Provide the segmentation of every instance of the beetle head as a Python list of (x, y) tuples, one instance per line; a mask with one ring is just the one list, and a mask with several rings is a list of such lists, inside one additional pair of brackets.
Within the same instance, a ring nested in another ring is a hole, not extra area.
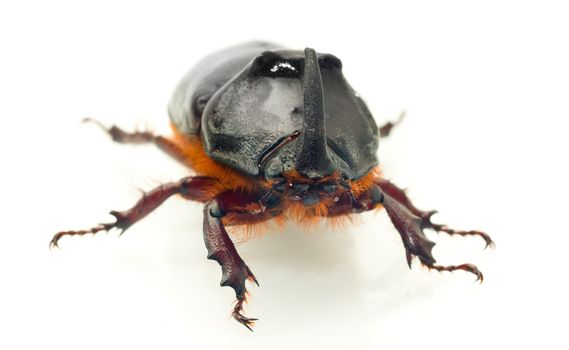
[(310, 179), (298, 172), (292, 171), (283, 174), (283, 177), (272, 182), (272, 190), (283, 195), (286, 198), (291, 201), (301, 203), (305, 206), (311, 207), (322, 203), (329, 204), (333, 202), (337, 202), (342, 194), (351, 190), (351, 186), (350, 181), (340, 176), (336, 173), (330, 176), (318, 179)]

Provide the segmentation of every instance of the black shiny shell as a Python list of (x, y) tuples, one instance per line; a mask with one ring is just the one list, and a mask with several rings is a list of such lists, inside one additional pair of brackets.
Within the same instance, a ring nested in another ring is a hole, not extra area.
[[(177, 88), (169, 105), (170, 118), (179, 130), (189, 135), (201, 134), (206, 152), (212, 159), (229, 166), (246, 175), (255, 176), (261, 175), (260, 159), (283, 138), (303, 129), (303, 94), (302, 77), (304, 65), (304, 52), (278, 49), (278, 45), (262, 42), (254, 42), (227, 49), (208, 57), (184, 78)], [(347, 82), (342, 73), (342, 64), (336, 57), (326, 54), (318, 54), (324, 97), (324, 114), (327, 151), (337, 171), (348, 178), (356, 179), (364, 175), (377, 165), (378, 133), (377, 126), (367, 107)], [(284, 171), (296, 170), (301, 144), (295, 140), (280, 149), (267, 163), (261, 174), (267, 178), (279, 177)]]

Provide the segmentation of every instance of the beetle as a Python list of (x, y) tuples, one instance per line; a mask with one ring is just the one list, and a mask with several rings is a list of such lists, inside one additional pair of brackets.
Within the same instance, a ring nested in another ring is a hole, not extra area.
[(209, 259), (217, 261), (222, 269), (221, 285), (233, 288), (237, 297), (231, 316), (250, 330), (257, 319), (243, 315), (243, 305), (247, 299), (246, 280), (258, 284), (256, 277), (238, 253), (225, 227), (232, 226), (252, 227), (270, 220), (280, 222), (291, 219), (304, 223), (312, 223), (324, 218), (340, 220), (361, 212), (384, 208), (402, 239), (409, 268), (414, 256), (427, 268), (440, 271), (462, 270), (475, 274), (480, 283), (484, 276), (475, 265), (468, 263), (448, 266), (438, 265), (432, 254), (434, 243), (427, 238), (423, 231), (429, 229), (453, 235), (480, 236), (489, 247), (493, 245), (492, 239), (484, 232), (455, 230), (430, 221), (435, 211), (423, 211), (416, 208), (402, 189), (383, 177), (378, 167), (377, 151), (380, 137), (387, 137), (397, 122), (378, 127), (365, 103), (347, 82), (342, 73), (342, 62), (334, 55), (316, 53), (315, 49), (289, 50), (267, 42), (252, 42), (229, 48), (208, 56), (183, 78), (176, 89), (168, 107), (172, 130), (172, 136), (155, 135), (149, 131), (128, 133), (117, 126), (107, 127), (94, 119), (85, 119), (100, 125), (116, 142), (132, 144), (153, 143), (166, 153), (193, 170), (196, 175), (163, 184), (145, 193), (133, 207), (124, 211), (110, 211), (116, 220), (84, 230), (57, 232), (52, 239), (49, 246), (56, 247), (63, 236), (81, 235), (117, 229), (122, 233), (162, 204), (167, 199), (176, 194), (186, 199), (204, 203), (203, 216), (203, 235)]

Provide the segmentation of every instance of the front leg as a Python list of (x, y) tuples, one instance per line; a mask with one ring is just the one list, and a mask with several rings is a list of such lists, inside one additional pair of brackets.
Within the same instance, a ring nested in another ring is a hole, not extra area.
[(208, 251), (208, 259), (217, 261), (221, 267), (222, 273), (221, 286), (228, 286), (234, 289), (236, 296), (236, 303), (232, 311), (232, 317), (251, 331), (257, 319), (246, 317), (242, 314), (243, 305), (247, 300), (246, 280), (259, 284), (252, 272), (239, 255), (225, 228), (226, 219), (228, 225), (247, 225), (269, 220), (283, 213), (278, 201), (267, 201), (269, 194), (262, 196), (249, 193), (227, 191), (220, 194), (206, 204), (204, 210), (203, 234), (206, 247)]
[(246, 280), (259, 284), (252, 272), (239, 255), (234, 245), (225, 229), (221, 219), (224, 214), (220, 209), (218, 204), (218, 200), (214, 199), (205, 205), (204, 212), (203, 231), (205, 244), (208, 251), (207, 258), (218, 262), (222, 269), (222, 278), (220, 284), (222, 286), (229, 286), (235, 290), (237, 300), (236, 304), (232, 312), (232, 316), (251, 331), (254, 323), (257, 319), (245, 317), (242, 313), (243, 305), (246, 301), (246, 296), (247, 290), (245, 284)]

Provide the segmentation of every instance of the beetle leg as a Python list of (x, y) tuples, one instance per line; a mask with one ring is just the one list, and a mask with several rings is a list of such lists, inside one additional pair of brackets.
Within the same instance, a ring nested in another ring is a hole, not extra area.
[(203, 222), (205, 244), (208, 251), (208, 259), (217, 261), (221, 267), (222, 273), (221, 286), (229, 286), (235, 290), (237, 300), (232, 312), (233, 318), (252, 331), (252, 327), (257, 319), (246, 317), (242, 314), (243, 304), (246, 303), (247, 293), (245, 281), (248, 280), (258, 285), (258, 281), (240, 256), (225, 229), (221, 219), (224, 215), (216, 198), (205, 205), (204, 212), (204, 224)]
[(107, 133), (116, 143), (131, 144), (144, 144), (153, 143), (161, 150), (176, 160), (180, 162), (184, 163), (185, 159), (183, 156), (183, 150), (176, 144), (164, 136), (156, 135), (148, 131), (143, 131), (127, 132), (115, 125), (107, 127), (98, 120), (90, 118), (86, 118), (82, 120), (85, 123), (94, 123)]
[(413, 256), (418, 257), (421, 263), (430, 269), (441, 271), (449, 271), (462, 270), (470, 272), (477, 276), (476, 280), (482, 282), (483, 276), (476, 266), (472, 264), (466, 264), (446, 266), (436, 265), (436, 261), (432, 254), (432, 249), (435, 243), (429, 240), (423, 233), (424, 225), (423, 226), (424, 219), (416, 214), (396, 198), (379, 186), (376, 186), (381, 190), (382, 194), (381, 203), (385, 208), (393, 224), (401, 236), (406, 252), (407, 263), (411, 268), (411, 261)]
[(407, 196), (404, 191), (389, 181), (384, 179), (375, 180), (383, 192), (388, 194), (397, 201), (407, 208), (412, 213), (421, 219), (421, 228), (430, 228), (438, 232), (444, 232), (450, 235), (471, 236), (479, 236), (485, 241), (486, 247), (494, 247), (495, 245), (489, 235), (483, 232), (474, 230), (467, 231), (451, 229), (445, 225), (431, 223), (431, 216), (436, 213), (436, 210), (428, 211), (423, 211), (416, 208)]
[(130, 209), (123, 211), (112, 211), (109, 213), (115, 217), (115, 222), (100, 224), (87, 230), (67, 231), (62, 231), (55, 234), (50, 243), (50, 247), (58, 247), (58, 242), (62, 237), (67, 236), (91, 234), (95, 234), (101, 231), (108, 231), (114, 228), (120, 229), (121, 234), (135, 223), (143, 218), (158, 207), (167, 199), (175, 194), (181, 194), (184, 198), (194, 200), (205, 202), (211, 197), (211, 189), (215, 182), (215, 180), (205, 177), (185, 177), (178, 181), (163, 184), (148, 192), (145, 192), (140, 200)]
[(405, 112), (403, 111), (402, 111), (399, 116), (397, 120), (394, 122), (389, 121), (380, 127), (378, 128), (380, 136), (380, 137), (384, 138), (389, 136), (393, 128), (397, 125), (401, 123), (405, 116)]

